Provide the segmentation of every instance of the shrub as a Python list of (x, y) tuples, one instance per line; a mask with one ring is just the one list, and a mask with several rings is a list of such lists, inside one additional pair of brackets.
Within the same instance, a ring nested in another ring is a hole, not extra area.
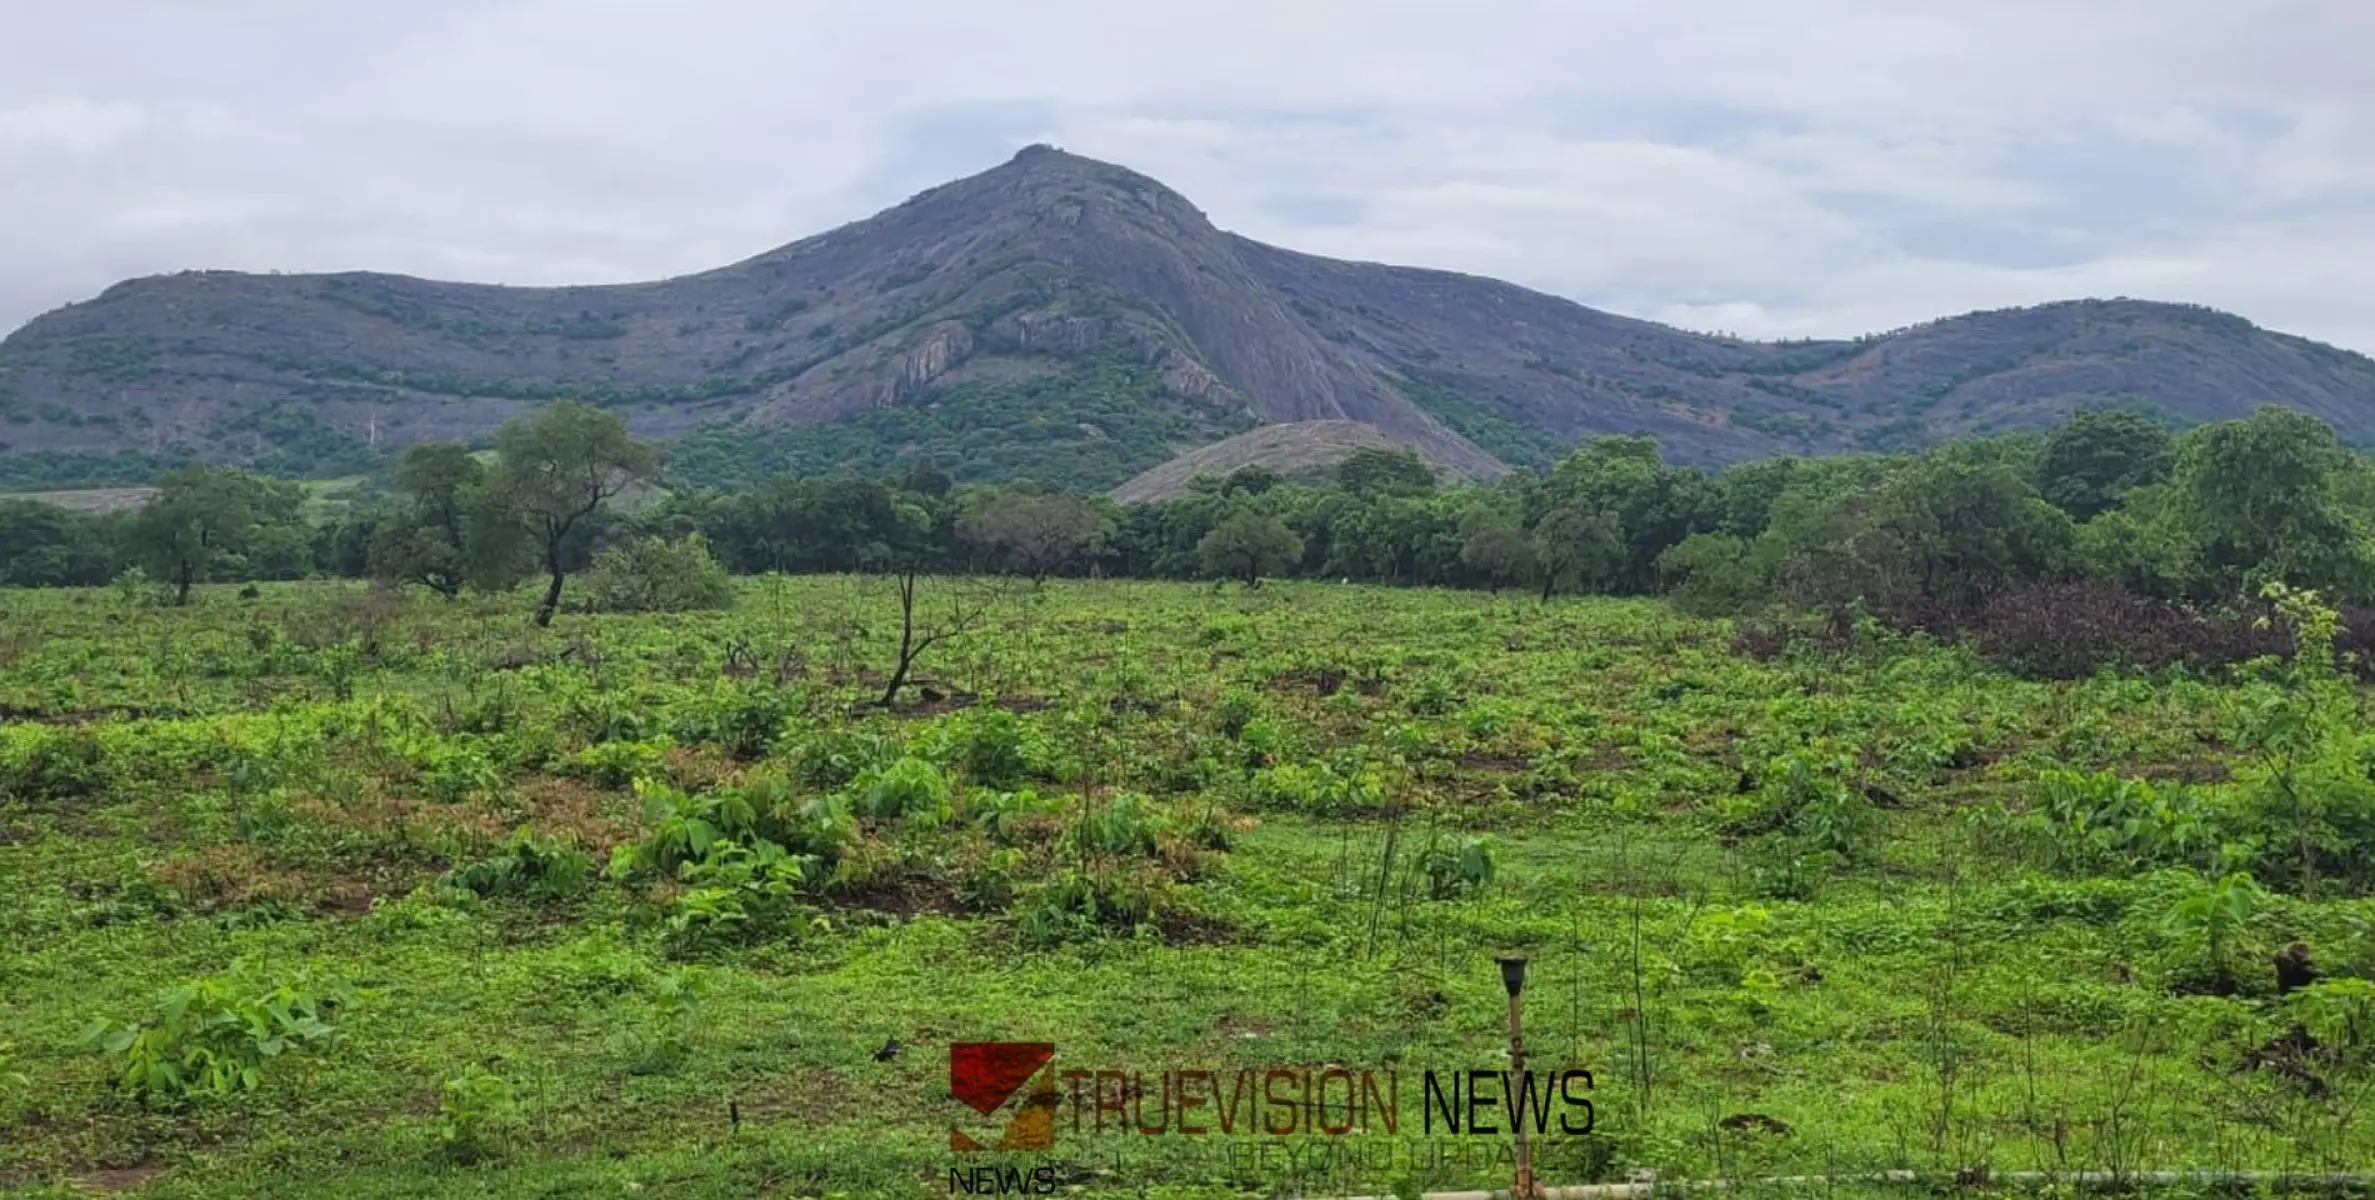
[(2037, 802), (2022, 819), (2027, 828), (2045, 838), (2059, 866), (2076, 871), (2112, 866), (2130, 870), (2177, 865), (2209, 866), (2218, 860), (2230, 835), (2224, 814), (2198, 790), (2122, 778), (2108, 770), (2089, 774), (2051, 769), (2040, 776)]
[(885, 765), (866, 769), (853, 781), (854, 809), (860, 816), (879, 821), (899, 821), (918, 826), (933, 826), (945, 822), (952, 813), (952, 788), (946, 776), (931, 763), (921, 758), (905, 757)]
[(1066, 847), (1084, 856), (1151, 857), (1159, 852), (1159, 838), (1166, 825), (1162, 816), (1153, 810), (1143, 796), (1125, 793), (1111, 798), (1107, 803), (1084, 812), (1066, 833), (1064, 840)]
[(998, 708), (973, 708), (951, 716), (936, 732), (928, 753), (932, 759), (955, 770), (970, 784), (1009, 788), (1038, 773), (1046, 754), (1015, 714)]
[(1045, 945), (1115, 933), (1134, 933), (1151, 928), (1171, 908), (1167, 883), (1156, 869), (1145, 867), (1127, 867), (1108, 862), (1066, 869), (1028, 893), (1021, 912), (1021, 931), (1028, 942)]
[(749, 761), (764, 757), (780, 736), (788, 708), (788, 697), (781, 688), (762, 680), (751, 680), (713, 699), (708, 717), (710, 739), (737, 760)]
[(511, 1135), (524, 1124), (511, 1083), (477, 1066), (444, 1082), (438, 1109), (438, 1131), (440, 1151), (451, 1161), (467, 1164), (498, 1156)]
[(592, 611), (622, 613), (721, 610), (732, 606), (732, 585), (726, 570), (715, 560), (700, 533), (689, 533), (676, 540), (646, 538), (606, 548), (595, 559), (584, 580), (583, 603)]
[(498, 854), (448, 872), (442, 881), (446, 886), (485, 898), (520, 896), (536, 901), (565, 899), (581, 890), (592, 877), (592, 861), (586, 853), (573, 846), (536, 837), (530, 830), (520, 829)]
[(104, 748), (95, 732), (81, 728), (29, 726), (0, 732), (0, 801), (54, 802), (97, 794), (106, 783)]
[(2223, 984), (2232, 983), (2232, 954), (2235, 944), (2267, 896), (2250, 874), (2234, 871), (2214, 881), (2205, 880), (2175, 903), (2164, 917), (2164, 930), (2176, 938), (2201, 943), (2213, 979)]
[(1373, 809), (1383, 804), (1384, 784), (1374, 768), (1342, 769), (1328, 763), (1308, 764), (1287, 764), (1256, 771), (1250, 784), (1250, 794), (1256, 805), (1322, 815), (1349, 815)]
[(966, 804), (966, 819), (987, 833), (994, 841), (1011, 844), (1019, 839), (1025, 827), (1038, 818), (1056, 812), (1057, 802), (1043, 798), (1032, 789), (1010, 792), (968, 792)]
[(750, 843), (719, 842), (701, 859), (684, 864), (679, 874), (687, 889), (676, 897), (667, 928), (682, 943), (693, 944), (776, 930), (797, 907), (794, 897), (816, 873), (816, 859), (792, 854), (773, 842), (756, 839)]
[(257, 981), (237, 966), (229, 976), (180, 985), (159, 995), (153, 1018), (138, 1025), (97, 1020), (82, 1034), (83, 1042), (118, 1060), (120, 1090), (145, 1102), (177, 1103), (198, 1096), (224, 1097), (260, 1087), (267, 1064), (289, 1051), (331, 1044), (338, 1031), (325, 1019), (352, 996), (345, 984), (321, 979), (306, 970), (272, 982)]
[(819, 732), (802, 740), (793, 751), (795, 777), (804, 785), (819, 788), (838, 788), (848, 785), (866, 770), (897, 760), (901, 754), (897, 743), (878, 735), (849, 730)]
[(554, 768), (558, 774), (582, 779), (607, 787), (627, 787), (639, 779), (663, 776), (667, 766), (666, 752), (673, 747), (668, 739), (661, 737), (650, 741), (619, 741), (598, 743), (563, 758)]
[(1490, 836), (1471, 836), (1451, 844), (1431, 843), (1419, 856), (1419, 869), (1425, 880), (1429, 899), (1447, 900), (1470, 894), (1480, 894), (1489, 887), (1497, 868)]
[(1963, 632), (1984, 659), (2030, 678), (2069, 679), (2085, 677), (2106, 668), (2157, 671), (2179, 666), (2199, 670), (2226, 667), (2263, 656), (2289, 653), (2292, 638), (2281, 628), (2263, 626), (2245, 616), (2214, 617), (2177, 603), (2138, 595), (2104, 582), (2039, 584), (2003, 593), (1977, 609), (1940, 620), (1941, 630)]
[(1787, 833), (1812, 850), (1846, 859), (1859, 853), (1878, 822), (1869, 800), (1846, 780), (1855, 765), (1845, 758), (1818, 762), (1793, 753), (1773, 760), (1762, 774), (1762, 785), (1754, 792), (1726, 802), (1720, 821), (1729, 832), (1744, 835)]

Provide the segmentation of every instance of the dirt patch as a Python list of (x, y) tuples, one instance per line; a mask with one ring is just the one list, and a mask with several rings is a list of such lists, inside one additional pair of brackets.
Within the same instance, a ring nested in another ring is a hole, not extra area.
[(320, 878), (270, 865), (255, 847), (244, 845), (221, 845), (206, 847), (149, 868), (151, 879), (200, 907), (213, 910), (240, 908), (266, 902), (300, 906), (327, 892), (331, 886)]
[(803, 1126), (824, 1126), (843, 1118), (847, 1100), (854, 1089), (838, 1072), (827, 1068), (814, 1068), (760, 1081), (733, 1096), (742, 1121), (776, 1121)]
[(0, 721), (56, 725), (85, 725), (111, 720), (132, 720), (182, 715), (176, 710), (147, 708), (136, 706), (117, 706), (61, 711), (0, 704)]
[(320, 896), (316, 906), (325, 912), (354, 916), (369, 915), (374, 902), (374, 896), (370, 887), (360, 883), (343, 883), (331, 887)]
[(1271, 691), (1290, 691), (1307, 689), (1322, 697), (1332, 696), (1344, 686), (1348, 679), (1348, 671), (1334, 667), (1316, 668), (1297, 669), (1273, 674), (1264, 686)]
[(534, 776), (520, 782), (513, 791), (527, 811), (530, 827), (547, 836), (556, 835), (600, 856), (610, 848), (635, 836), (633, 828), (607, 815), (604, 810), (613, 802), (613, 796), (581, 780), (554, 776)]
[(1458, 762), (1459, 767), (1467, 770), (1497, 773), (1522, 773), (1531, 769), (1530, 761), (1522, 757), (1507, 755), (1498, 755), (1472, 751), (1462, 755)]
[(291, 803), (299, 812), (331, 825), (385, 834), (426, 845), (438, 832), (457, 829), (496, 839), (511, 831), (501, 816), (479, 805), (440, 803), (388, 793), (374, 785), (366, 785), (363, 794), (345, 803), (320, 797), (302, 797)]
[(166, 1168), (160, 1165), (145, 1165), (137, 1167), (96, 1169), (75, 1172), (71, 1177), (78, 1189), (110, 1194), (136, 1190), (166, 1173)]
[(1044, 697), (1021, 695), (1002, 695), (995, 701), (995, 706), (1010, 713), (1023, 714), (1035, 713), (1051, 707), (1052, 701)]

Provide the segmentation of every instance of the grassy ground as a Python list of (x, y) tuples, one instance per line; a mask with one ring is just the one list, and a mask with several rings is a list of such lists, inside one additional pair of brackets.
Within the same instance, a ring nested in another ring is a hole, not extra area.
[[(2102, 770), (2197, 789), (2241, 788), (2234, 730), (2265, 687), (2124, 679), (2028, 684), (1919, 645), (1852, 659), (1757, 661), (1734, 655), (1727, 631), (1646, 602), (1558, 601), (1316, 585), (1231, 589), (1071, 582), (998, 596), (984, 624), (933, 649), (915, 709), (872, 710), (899, 623), (887, 583), (749, 580), (729, 614), (569, 617), (536, 632), (516, 600), (386, 603), (342, 584), (268, 586), (252, 601), (218, 588), (180, 612), (104, 592), (0, 593), (0, 1178), (28, 1194), (131, 1185), (153, 1195), (947, 1195), (948, 1128), (972, 1118), (949, 1099), (949, 1041), (1053, 1041), (1059, 1066), (1398, 1068), (1406, 1139), (1419, 1118), (1418, 1072), (1506, 1066), (1498, 954), (1528, 955), (1531, 1065), (1593, 1072), (1594, 1133), (1543, 1141), (1551, 1182), (1868, 1169), (2336, 1168), (2375, 1160), (2356, 1054), (2290, 1055), (2267, 956), (2298, 938), (2334, 976), (2375, 968), (2364, 900), (2268, 896), (2220, 946), (2238, 986), (2201, 988), (2207, 946), (2165, 918), (2201, 885), (2189, 871), (2074, 873), (2018, 822), (2046, 769)], [(162, 989), (235, 972), (270, 982), (310, 968), (337, 1037), (265, 1060), (254, 1087), (225, 1096), (128, 1095), (118, 1057), (77, 1040), (91, 1021), (154, 1022)], [(1059, 1165), (1064, 1186), (1162, 1196), (1317, 1194), (1505, 1182), (1495, 1166), (1350, 1168), (1301, 1178), (1253, 1139), (1077, 1133), (1062, 1113), (1054, 1151), (987, 1161)], [(736, 845), (814, 836), (805, 877), (632, 863), (697, 810)], [(769, 796), (784, 820), (741, 824), (700, 801)], [(1774, 830), (1770, 812), (1794, 804), (1831, 822)], [(846, 832), (821, 830), (835, 795), (850, 805)], [(590, 877), (547, 863), (582, 849)]]

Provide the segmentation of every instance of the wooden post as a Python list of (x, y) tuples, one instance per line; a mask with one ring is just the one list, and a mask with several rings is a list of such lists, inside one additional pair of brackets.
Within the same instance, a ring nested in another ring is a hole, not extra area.
[[(1513, 956), (1497, 959), (1509, 1003), (1508, 1022), (1512, 1078), (1516, 1083), (1520, 1095), (1531, 1096), (1531, 1089), (1527, 1082), (1522, 1034), (1522, 993), (1527, 959)], [(1540, 1194), (1533, 1175), (1529, 1141), (1521, 1108), (1513, 1099), (1512, 1110), (1515, 1139), (1515, 1178), (1511, 1194), (1514, 1200), (1532, 1200)]]

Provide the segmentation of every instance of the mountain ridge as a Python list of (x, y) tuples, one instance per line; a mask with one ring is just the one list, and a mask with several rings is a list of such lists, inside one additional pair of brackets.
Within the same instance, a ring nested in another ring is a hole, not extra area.
[(696, 482), (743, 482), (775, 467), (888, 469), (925, 462), (962, 479), (1036, 475), (1099, 489), (1257, 425), (1345, 421), (1371, 426), (1464, 475), (1541, 465), (1580, 438), (1609, 432), (1655, 435), (1677, 460), (1715, 464), (1777, 453), (1907, 448), (1966, 434), (2049, 423), (2088, 403), (2140, 402), (2187, 421), (2243, 416), (2257, 403), (2289, 403), (2315, 413), (2355, 440), (2375, 440), (2375, 361), (2198, 306), (2097, 299), (1965, 314), (1853, 340), (1754, 342), (1677, 330), (1476, 275), (1322, 258), (1222, 231), (1180, 193), (1131, 170), (1035, 145), (995, 168), (928, 189), (878, 214), (706, 271), (643, 283), (537, 288), (441, 282), (373, 272), (297, 275), (196, 272), (133, 279), (31, 321), (0, 343), (0, 480), (172, 460), (235, 462), (288, 473), (347, 471), (422, 437), (477, 438), (538, 403), (572, 397), (616, 408), (640, 434), (679, 440)]

